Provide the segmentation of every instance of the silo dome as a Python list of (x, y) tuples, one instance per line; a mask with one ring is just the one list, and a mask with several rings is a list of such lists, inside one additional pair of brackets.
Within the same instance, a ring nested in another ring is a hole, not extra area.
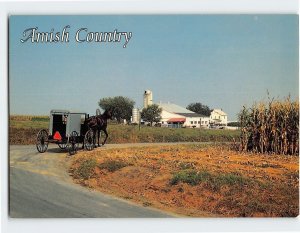
[(148, 106), (153, 104), (152, 91), (148, 90), (145, 90), (144, 93), (144, 108), (147, 108)]

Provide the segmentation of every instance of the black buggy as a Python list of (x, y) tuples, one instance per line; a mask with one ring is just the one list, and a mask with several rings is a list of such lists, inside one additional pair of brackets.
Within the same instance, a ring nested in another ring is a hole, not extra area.
[(48, 145), (50, 143), (56, 143), (62, 149), (67, 149), (70, 155), (72, 155), (76, 153), (80, 143), (83, 143), (83, 147), (87, 150), (91, 150), (94, 148), (93, 137), (93, 131), (88, 127), (87, 120), (89, 117), (88, 113), (65, 110), (50, 110), (50, 115), (49, 132), (45, 129), (40, 130), (37, 135), (36, 143), (36, 147), (39, 152), (43, 153), (47, 151)]

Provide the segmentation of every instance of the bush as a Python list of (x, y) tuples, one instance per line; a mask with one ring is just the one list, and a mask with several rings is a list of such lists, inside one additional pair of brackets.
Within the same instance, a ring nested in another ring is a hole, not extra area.
[(94, 159), (88, 159), (81, 162), (79, 167), (74, 169), (74, 178), (77, 178), (86, 180), (90, 178), (95, 174), (95, 170), (97, 163), (98, 162)]
[(194, 186), (198, 184), (200, 183), (198, 182), (203, 182), (209, 180), (211, 176), (211, 174), (206, 171), (196, 172), (198, 171), (192, 170), (184, 170), (182, 171), (177, 172), (179, 173), (174, 174), (170, 182), (171, 185), (175, 185), (179, 183), (180, 182), (186, 183), (191, 185)]
[(223, 174), (219, 175), (216, 177), (216, 181), (222, 185), (244, 185), (248, 183), (248, 179), (240, 175), (235, 175), (237, 174), (228, 173), (230, 174)]
[(114, 172), (121, 169), (122, 168), (127, 166), (130, 165), (122, 161), (112, 160), (108, 160), (102, 163), (98, 166), (101, 169), (105, 169), (109, 171), (110, 172)]
[(218, 191), (223, 186), (235, 186), (236, 188), (239, 187), (243, 187), (245, 186), (243, 185), (250, 184), (250, 180), (240, 175), (232, 174), (233, 173), (229, 173), (227, 174), (221, 174), (213, 176), (209, 183), (207, 183), (208, 187), (212, 189), (214, 191)]
[(214, 190), (218, 190), (223, 186), (243, 186), (250, 183), (250, 181), (246, 178), (240, 175), (230, 173), (226, 174), (217, 174), (219, 175), (212, 174), (207, 171), (203, 170), (202, 171), (190, 170), (183, 170), (174, 174), (170, 181), (171, 186), (172, 185), (176, 185), (180, 182), (189, 184), (193, 186), (197, 185), (201, 182), (206, 183), (208, 187), (209, 187)]
[(240, 122), (230, 122), (226, 125), (228, 126), (235, 127), (240, 127), (241, 126)]

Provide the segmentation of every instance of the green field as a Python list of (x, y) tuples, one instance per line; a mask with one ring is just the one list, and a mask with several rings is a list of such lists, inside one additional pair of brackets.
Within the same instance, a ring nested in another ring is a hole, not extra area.
[[(240, 136), (240, 130), (209, 129), (204, 129), (180, 128), (178, 129), (142, 126), (141, 128), (135, 125), (119, 125), (110, 123), (108, 129), (109, 137), (107, 143), (127, 143), (150, 142), (232, 142), (235, 137), (236, 141)], [(49, 118), (45, 117), (37, 117), (23, 116), (21, 117), (11, 116), (9, 124), (10, 124), (10, 144), (34, 144), (36, 135), (39, 130), (43, 128), (48, 129), (49, 125)]]
[(140, 131), (138, 126), (124, 125), (110, 125), (108, 128), (110, 135), (109, 141), (120, 143), (133, 142), (202, 142), (200, 141), (209, 142), (217, 142), (232, 141), (234, 137), (237, 139), (240, 135), (240, 131), (224, 130), (211, 129), (175, 128), (171, 128), (149, 127), (145, 126), (140, 128)]
[(31, 129), (40, 129), (44, 128), (48, 129), (49, 127), (49, 121), (40, 121), (26, 120), (28, 121), (22, 120), (21, 121), (15, 120), (11, 120), (10, 123), (10, 127), (16, 128)]

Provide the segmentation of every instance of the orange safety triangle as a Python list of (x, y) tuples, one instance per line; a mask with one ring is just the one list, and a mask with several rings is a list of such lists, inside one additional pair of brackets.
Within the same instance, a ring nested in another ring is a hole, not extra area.
[(55, 140), (61, 140), (62, 138), (59, 132), (57, 131), (56, 131), (53, 137)]

